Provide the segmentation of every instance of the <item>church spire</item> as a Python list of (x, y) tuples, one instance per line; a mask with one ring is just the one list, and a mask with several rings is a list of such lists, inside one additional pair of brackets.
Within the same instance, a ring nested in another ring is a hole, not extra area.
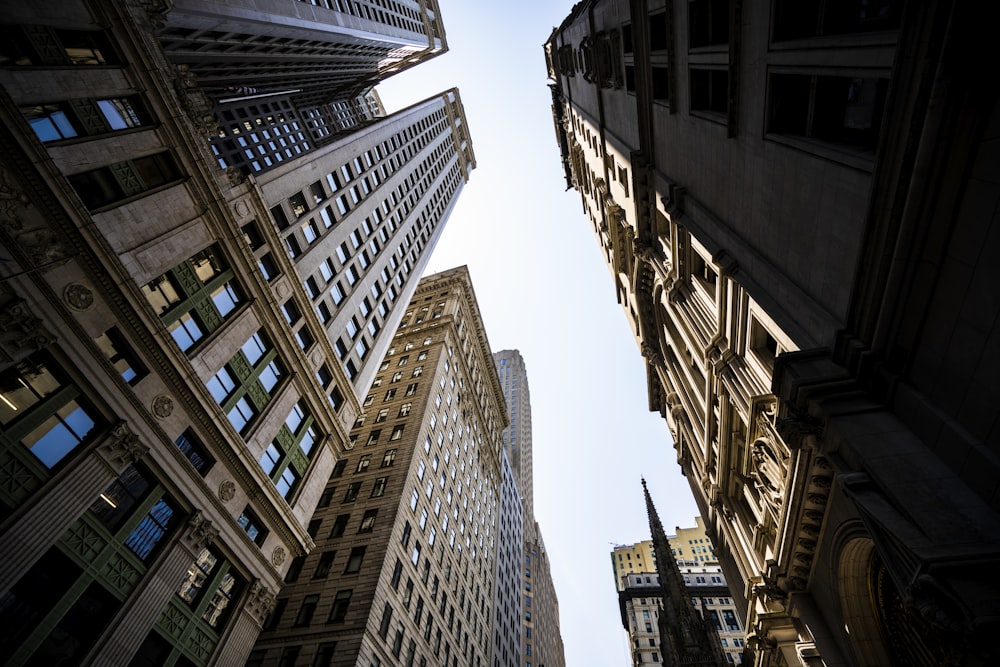
[(671, 667), (720, 667), (725, 664), (716, 632), (694, 608), (665, 532), (648, 490), (645, 479), (641, 478), (655, 556), (655, 563), (661, 589), (662, 609), (658, 620), (658, 624), (665, 661)]

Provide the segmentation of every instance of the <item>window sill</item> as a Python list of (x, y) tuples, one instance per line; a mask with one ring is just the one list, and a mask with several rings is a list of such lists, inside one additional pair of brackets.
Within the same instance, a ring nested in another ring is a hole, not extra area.
[(860, 171), (871, 173), (874, 168), (875, 157), (873, 153), (803, 137), (766, 133), (764, 137), (765, 141), (769, 141), (787, 146)]

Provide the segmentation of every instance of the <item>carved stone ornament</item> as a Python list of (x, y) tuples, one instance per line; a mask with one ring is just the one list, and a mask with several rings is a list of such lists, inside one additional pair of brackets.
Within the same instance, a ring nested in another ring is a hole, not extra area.
[(22, 229), (22, 224), (16, 212), (20, 208), (24, 208), (30, 205), (30, 200), (24, 192), (15, 185), (8, 170), (0, 167), (0, 225), (6, 233), (13, 234)]
[(35, 316), (33, 312), (27, 307), (25, 300), (18, 297), (13, 297), (0, 306), (0, 360), (7, 361), (15, 361), (33, 352), (48, 346), (54, 342), (55, 338), (45, 328), (41, 319)]
[(151, 410), (154, 415), (161, 420), (169, 417), (173, 411), (173, 401), (168, 395), (158, 395), (153, 400), (151, 406)]
[(63, 297), (65, 302), (73, 309), (79, 311), (83, 311), (88, 309), (93, 305), (94, 297), (92, 290), (84, 285), (77, 283), (71, 283), (64, 288)]
[(247, 610), (262, 624), (272, 612), (276, 601), (275, 596), (267, 587), (260, 583), (260, 580), (255, 580), (249, 591), (246, 606)]
[(189, 518), (186, 529), (182, 537), (185, 543), (196, 553), (209, 546), (213, 543), (218, 535), (219, 531), (209, 519), (205, 518), (202, 512), (198, 510)]
[(271, 558), (272, 564), (276, 567), (280, 567), (284, 562), (286, 558), (286, 551), (282, 546), (278, 546), (273, 549)]
[(108, 437), (98, 450), (105, 460), (113, 466), (116, 471), (120, 471), (128, 465), (136, 462), (145, 456), (150, 449), (141, 443), (138, 436), (133, 432), (125, 420), (120, 420), (112, 427)]
[(218, 494), (220, 499), (225, 502), (232, 500), (236, 494), (236, 484), (231, 480), (224, 480), (219, 487)]

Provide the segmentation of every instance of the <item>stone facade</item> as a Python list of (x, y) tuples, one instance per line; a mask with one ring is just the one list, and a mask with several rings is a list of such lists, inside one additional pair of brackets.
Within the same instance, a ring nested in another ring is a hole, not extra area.
[[(7, 3), (2, 16), (0, 62), (0, 242), (3, 248), (0, 295), (0, 542), (7, 557), (0, 569), (4, 631), (0, 652), (14, 663), (243, 665), (292, 563), (315, 546), (308, 524), (332, 470), (350, 446), (349, 432), (380, 358), (398, 321), (474, 160), (456, 90), (368, 124), (356, 140), (339, 137), (306, 157), (294, 155), (260, 181), (222, 170), (206, 139), (217, 129), (211, 99), (196, 77), (167, 57), (159, 31), (172, 20), (167, 4), (132, 2), (83, 3), (68, 0), (49, 4)], [(346, 211), (335, 210), (328, 226), (322, 213), (342, 195), (351, 198)], [(275, 212), (308, 195), (307, 204), (283, 221)], [(345, 178), (334, 189), (319, 164)], [(295, 255), (289, 237), (311, 240)], [(323, 258), (332, 276), (319, 289)], [(339, 302), (331, 296), (335, 282), (343, 280)], [(348, 242), (343, 261), (335, 251)]]
[(976, 80), (971, 63), (996, 61), (994, 42), (974, 2), (890, 2), (843, 12), (835, 2), (809, 6), (783, 1), (587, 1), (577, 4), (545, 44), (557, 137), (568, 186), (577, 189), (647, 366), (650, 408), (666, 418), (675, 448), (746, 624), (757, 665), (984, 664), (993, 659), (1000, 584), (992, 573), (1000, 559), (1000, 494), (995, 401), (998, 390), (996, 263), (997, 176), (998, 82)]

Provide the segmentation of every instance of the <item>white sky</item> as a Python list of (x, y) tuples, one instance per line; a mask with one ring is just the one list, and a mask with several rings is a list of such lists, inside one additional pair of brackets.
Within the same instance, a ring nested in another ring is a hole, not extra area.
[(567, 192), (554, 130), (542, 43), (571, 10), (572, 0), (439, 0), (450, 51), (377, 87), (389, 113), (453, 86), (460, 88), (477, 163), (429, 263), (428, 274), (465, 264), (469, 268), (492, 349), (519, 349), (525, 359), (530, 387), (533, 424), (535, 513), (549, 552), (559, 604), (567, 666), (630, 666), (628, 643), (620, 620), (610, 556), (612, 545), (650, 539), (640, 479), (645, 476), (665, 528), (693, 526), (697, 510), (686, 480), (680, 473), (665, 420), (649, 410), (642, 358), (613, 289), (613, 283), (575, 189)]

